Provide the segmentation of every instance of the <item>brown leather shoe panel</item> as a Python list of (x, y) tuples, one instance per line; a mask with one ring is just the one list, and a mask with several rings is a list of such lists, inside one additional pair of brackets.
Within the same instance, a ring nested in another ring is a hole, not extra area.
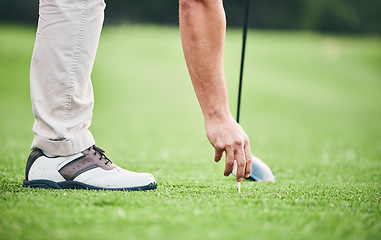
[(68, 163), (59, 170), (59, 172), (66, 180), (70, 181), (82, 173), (95, 168), (100, 167), (105, 170), (109, 170), (114, 169), (116, 165), (112, 163), (106, 163), (103, 159), (99, 160), (99, 155), (95, 155), (94, 156), (93, 151), (83, 151), (84, 156), (78, 158)]

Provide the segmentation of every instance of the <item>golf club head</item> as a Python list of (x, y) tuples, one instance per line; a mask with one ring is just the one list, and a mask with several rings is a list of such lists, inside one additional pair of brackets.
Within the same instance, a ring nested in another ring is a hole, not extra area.
[[(263, 182), (275, 182), (275, 176), (269, 167), (261, 160), (253, 155), (252, 170), (250, 175), (247, 179), (254, 181)], [(237, 172), (237, 167), (236, 162), (235, 162), (232, 173), (235, 177)]]

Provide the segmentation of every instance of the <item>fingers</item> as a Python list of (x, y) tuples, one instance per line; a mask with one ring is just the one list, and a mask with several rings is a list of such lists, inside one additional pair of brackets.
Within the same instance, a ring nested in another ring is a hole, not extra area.
[(240, 149), (236, 150), (235, 157), (236, 155), (237, 167), (237, 171), (236, 178), (238, 182), (240, 182), (242, 181), (245, 174), (246, 162), (245, 156), (242, 146)]
[(250, 147), (250, 144), (248, 140), (244, 147), (245, 152), (246, 164), (245, 174), (245, 178), (248, 178), (250, 176), (252, 169), (252, 164), (253, 158), (252, 160), (252, 155)]
[(252, 158), (249, 140), (247, 136), (243, 130), (237, 122), (236, 122), (232, 116), (231, 118), (217, 119), (206, 119), (205, 123), (207, 136), (209, 141), (215, 149), (215, 154), (214, 158), (215, 162), (220, 162), (225, 151), (225, 166), (224, 175), (229, 176), (233, 169), (234, 161), (238, 162), (237, 163), (237, 172), (236, 177), (237, 181), (241, 182), (244, 177), (249, 177), (251, 172)]
[(221, 159), (223, 155), (224, 149), (218, 148), (216, 148), (215, 151), (215, 159), (214, 157), (215, 162), (219, 162)]
[(250, 175), (252, 170), (252, 158), (250, 155), (249, 159), (246, 159), (245, 174), (245, 178), (249, 178)]
[(226, 164), (225, 168), (224, 175), (227, 176), (231, 173), (234, 166), (235, 161), (237, 165), (237, 169), (236, 178), (239, 183), (243, 180), (243, 177), (248, 178), (250, 175), (252, 168), (252, 157), (249, 140), (246, 136), (246, 139), (243, 141), (238, 141), (232, 146), (225, 148), (226, 154)]
[(224, 174), (225, 176), (229, 176), (233, 169), (234, 163), (234, 151), (233, 151), (230, 149), (229, 149), (225, 151), (226, 157), (225, 157), (226, 159), (225, 160), (226, 162)]

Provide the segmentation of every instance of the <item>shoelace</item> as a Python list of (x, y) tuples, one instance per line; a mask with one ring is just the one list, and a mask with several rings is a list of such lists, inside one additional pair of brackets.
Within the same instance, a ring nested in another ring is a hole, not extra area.
[(95, 153), (94, 151), (94, 156), (95, 156), (97, 152), (100, 156), (99, 160), (105, 159), (106, 163), (105, 161), (105, 165), (109, 164), (107, 163), (111, 163), (112, 165), (112, 161), (104, 154), (105, 152), (104, 150), (94, 145), (86, 150), (90, 151), (92, 147), (93, 150), (94, 148)]

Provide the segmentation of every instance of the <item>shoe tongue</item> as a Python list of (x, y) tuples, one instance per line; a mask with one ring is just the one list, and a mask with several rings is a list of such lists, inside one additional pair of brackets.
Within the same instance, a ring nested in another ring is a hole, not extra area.
[(104, 150), (94, 145), (92, 146), (95, 152), (100, 154), (102, 159), (106, 161), (106, 164), (113, 164), (111, 160), (104, 154), (105, 152)]

